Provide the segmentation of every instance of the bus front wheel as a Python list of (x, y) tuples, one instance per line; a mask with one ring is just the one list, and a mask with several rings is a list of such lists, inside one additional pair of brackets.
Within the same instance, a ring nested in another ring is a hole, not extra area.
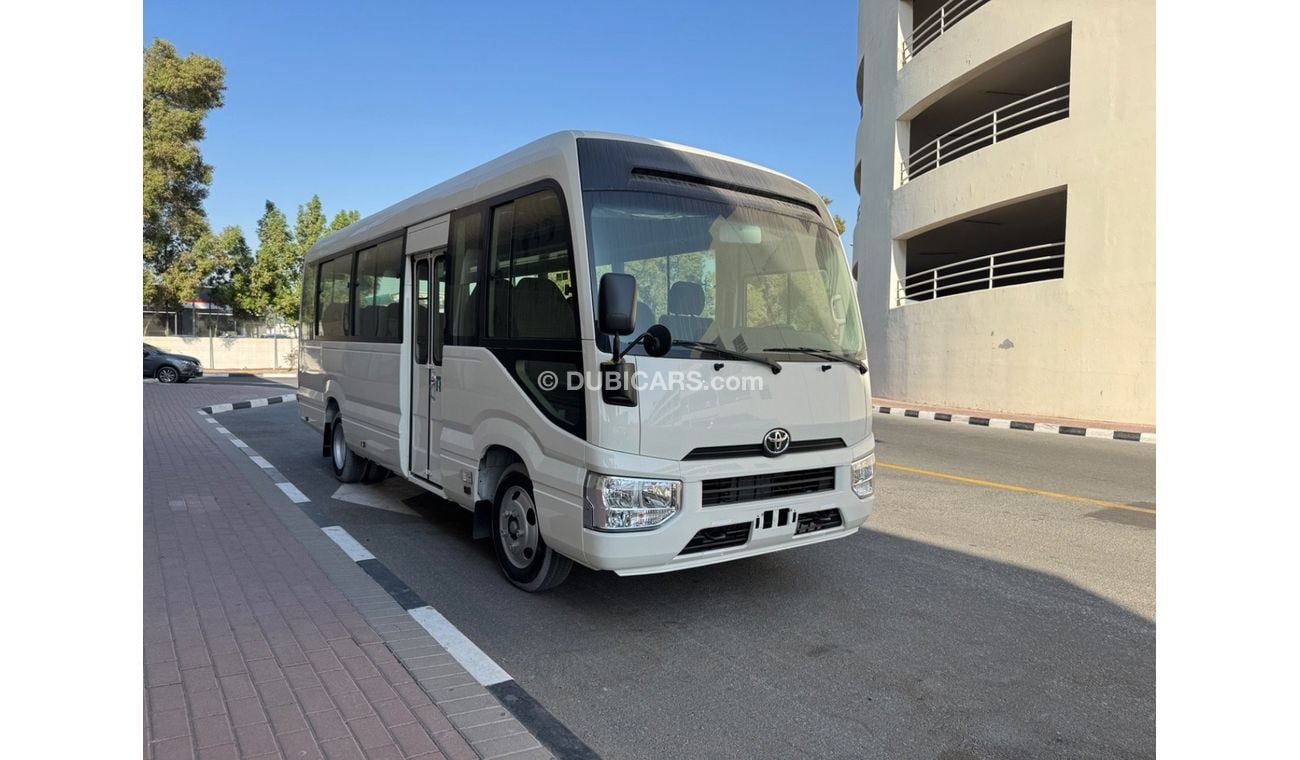
[(493, 524), (492, 537), (495, 556), (503, 572), (513, 585), (525, 591), (540, 592), (559, 585), (568, 575), (572, 566), (572, 560), (557, 553), (546, 544), (541, 534), (531, 481), (517, 465), (506, 472), (498, 486), (493, 505)]
[(353, 483), (359, 481), (365, 474), (367, 465), (365, 459), (355, 454), (347, 447), (342, 419), (336, 417), (333, 423), (331, 438), (331, 465), (337, 479), (344, 483)]

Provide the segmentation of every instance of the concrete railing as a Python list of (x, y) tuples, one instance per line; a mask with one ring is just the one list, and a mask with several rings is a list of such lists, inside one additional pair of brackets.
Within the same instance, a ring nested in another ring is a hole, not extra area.
[(187, 336), (144, 336), (143, 341), (164, 351), (192, 356), (199, 359), (205, 371), (242, 370), (274, 370), (291, 371), (297, 369), (298, 339), (289, 337), (273, 338)]

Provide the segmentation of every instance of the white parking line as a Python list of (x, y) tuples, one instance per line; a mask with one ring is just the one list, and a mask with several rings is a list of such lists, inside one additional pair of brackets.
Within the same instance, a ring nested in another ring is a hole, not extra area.
[(254, 455), (249, 458), (260, 467), (264, 469), (272, 469), (273, 465), (263, 457), (259, 455)]
[(408, 610), (409, 614), (467, 671), (484, 687), (512, 680), (510, 675), (436, 610), (431, 605)]
[[(407, 610), (413, 619), (419, 624), (468, 672), (484, 687), (512, 680), (511, 676), (440, 613), (434, 608), (428, 605)], [(356, 562), (376, 559), (374, 555), (362, 545), (341, 526), (328, 526), (320, 529), (342, 549), (349, 558)]]
[(309, 498), (295, 486), (291, 483), (287, 482), (277, 482), (276, 485), (295, 503), (303, 503), (310, 502)]
[(352, 560), (357, 562), (375, 559), (373, 555), (343, 528), (339, 526), (322, 527), (323, 532), (333, 540)]

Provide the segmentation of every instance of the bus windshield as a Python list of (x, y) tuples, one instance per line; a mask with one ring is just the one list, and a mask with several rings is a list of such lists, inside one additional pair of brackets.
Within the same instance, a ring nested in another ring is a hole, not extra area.
[[(793, 210), (790, 215), (737, 204), (651, 193), (610, 191), (585, 193), (594, 290), (598, 290), (599, 277), (608, 272), (628, 273), (636, 277), (638, 297), (635, 336), (657, 322), (668, 327), (674, 339), (708, 342), (740, 352), (781, 354), (781, 361), (819, 361), (815, 357), (770, 349), (802, 347), (858, 358), (863, 355), (860, 321), (845, 257), (834, 233), (809, 213)], [(686, 356), (690, 350), (679, 347), (671, 355)]]

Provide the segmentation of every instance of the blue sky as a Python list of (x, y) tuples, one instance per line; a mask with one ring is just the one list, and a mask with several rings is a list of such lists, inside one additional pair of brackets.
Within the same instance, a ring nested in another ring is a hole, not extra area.
[(219, 58), (227, 68), (225, 106), (209, 115), (202, 151), (216, 171), (206, 207), (214, 229), (238, 223), (252, 246), (264, 200), (274, 200), (292, 219), (297, 206), (318, 193), (329, 215), (342, 208), (375, 211), (538, 137), (562, 129), (604, 130), (675, 141), (754, 161), (796, 177), (835, 201), (831, 208), (852, 224), (858, 201), (852, 182), (854, 139), (859, 113), (855, 95), (856, 5), (852, 0), (656, 2), (390, 2), (182, 2), (146, 1), (143, 44), (158, 36), (173, 42), (182, 54), (192, 51)]

